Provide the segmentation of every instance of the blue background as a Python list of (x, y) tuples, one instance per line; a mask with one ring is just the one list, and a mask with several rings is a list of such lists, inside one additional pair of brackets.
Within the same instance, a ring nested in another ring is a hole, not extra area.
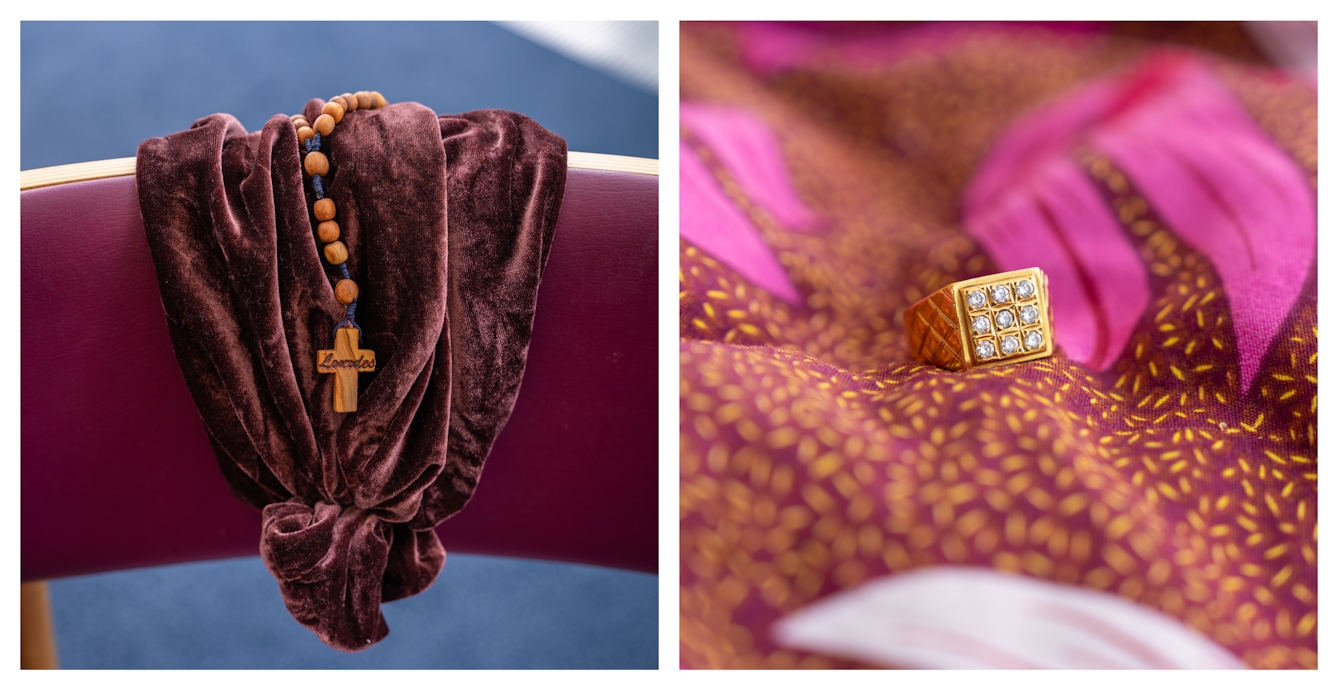
[[(249, 130), (259, 129), (273, 113), (297, 113), (309, 98), (365, 89), (380, 90), (391, 102), (418, 101), (442, 114), (497, 107), (524, 113), (567, 139), (570, 150), (657, 158), (658, 96), (596, 71), (494, 25), (482, 23), (22, 23), (21, 27), (21, 165), (23, 169), (135, 155), (139, 142), (188, 128), (196, 119), (217, 112), (231, 112)], [(119, 572), (51, 581), (50, 588), (61, 666), (68, 668), (405, 668), (652, 668), (658, 666), (657, 577), (594, 567), (450, 554), (438, 582), (420, 596), (384, 605), (391, 636), (365, 652), (348, 655), (328, 648), (286, 613), (275, 582), (258, 557)]]
[(525, 114), (567, 139), (569, 150), (657, 158), (658, 96), (586, 67), (497, 26), (485, 23), (64, 23), (24, 22), (21, 26), (21, 164), (23, 169), (134, 155), (140, 141), (189, 128), (196, 119), (219, 111), (233, 114), (252, 132), (275, 113), (296, 114), (309, 99), (365, 89), (381, 91), (390, 102), (417, 101), (442, 114), (497, 107)]

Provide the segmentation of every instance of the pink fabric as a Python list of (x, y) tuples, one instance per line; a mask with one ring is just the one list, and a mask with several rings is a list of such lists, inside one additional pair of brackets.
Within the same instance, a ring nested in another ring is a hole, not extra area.
[(821, 218), (801, 200), (790, 179), (786, 162), (776, 135), (765, 121), (753, 114), (737, 108), (685, 102), (680, 105), (681, 125), (707, 145), (741, 186), (751, 202), (761, 207), (790, 231), (816, 230), (821, 225)]
[(1316, 248), (1315, 198), (1299, 169), (1249, 118), (1200, 62), (1179, 53), (1152, 55), (1128, 74), (1097, 82), (1022, 119), (1000, 138), (968, 187), (963, 204), (964, 224), (1005, 270), (1037, 265), (1052, 275), (1057, 340), (1074, 358), (1104, 370), (1116, 360), (1148, 300), (1145, 270), (1100, 199), (1095, 183), (1082, 173), (1073, 158), (1075, 148), (1089, 146), (1109, 155), (1178, 235), (1211, 260), (1221, 276), (1231, 305), (1240, 356), (1240, 391), (1248, 390), (1268, 347), (1301, 290)]
[[(685, 24), (681, 26), (682, 99), (747, 110), (779, 132), (790, 181), (827, 223), (820, 237), (761, 223), (759, 233), (806, 301), (792, 307), (689, 239), (679, 246), (680, 660), (690, 668), (816, 668), (870, 665), (943, 666), (943, 661), (870, 656), (907, 604), (924, 614), (913, 622), (1015, 653), (995, 665), (1064, 664), (1062, 655), (1039, 660), (1017, 597), (980, 598), (980, 584), (944, 585), (944, 570), (963, 567), (1077, 595), (1092, 595), (1145, 616), (1117, 646), (1135, 639), (1161, 656), (1138, 655), (1145, 665), (1215, 666), (1175, 656), (1145, 621), (1169, 618), (1182, 639), (1210, 640), (1229, 662), (1257, 668), (1317, 668), (1318, 272), (1314, 227), (1304, 223), (1317, 181), (1317, 102), (1312, 91), (1277, 70), (1260, 69), (1240, 26), (1230, 23), (1122, 26), (1092, 36), (1013, 26), (948, 27), (974, 37), (948, 50), (912, 52), (894, 64), (867, 67), (840, 58), (880, 31), (891, 55), (920, 35), (916, 26)], [(1046, 265), (1061, 345), (1051, 358), (954, 373), (913, 361), (906, 333), (906, 308), (945, 285), (1010, 268)], [(1271, 277), (1265, 261), (1291, 268), (1302, 289), (1274, 284), (1282, 314), (1250, 384), (1241, 387), (1244, 328), (1261, 317), (1226, 279), (1251, 268), (1256, 281)], [(783, 633), (788, 623), (871, 589), (923, 576), (937, 578), (944, 608), (920, 591), (902, 601), (858, 602), (827, 631), (846, 635), (849, 647)], [(774, 51), (796, 65), (765, 76), (754, 72), (745, 35), (778, 31), (806, 34)], [(1109, 637), (1114, 617), (1050, 622), (1061, 653), (1076, 636)], [(714, 175), (730, 180), (724, 157), (688, 126), (683, 138)], [(1173, 42), (1200, 47), (1192, 61), (1144, 62)], [(756, 216), (748, 195), (727, 182), (724, 195), (745, 217)], [(1076, 664), (1109, 667), (1115, 658), (1101, 654)], [(957, 627), (945, 612), (955, 605), (968, 609)], [(1234, 216), (1250, 226), (1242, 231), (1213, 219)], [(1273, 171), (1279, 152), (1293, 171)]]
[(1149, 301), (1146, 271), (1107, 204), (1078, 164), (1061, 153), (1028, 165), (998, 166), (994, 170), (1015, 173), (1001, 193), (983, 204), (968, 194), (965, 225), (1004, 271), (1038, 266), (1050, 277), (1056, 341), (1073, 358), (1103, 370), (1115, 362)]
[(680, 234), (682, 238), (698, 246), (760, 287), (791, 304), (800, 304), (802, 299), (770, 249), (762, 240), (752, 222), (726, 195), (710, 171), (686, 142), (680, 142)]

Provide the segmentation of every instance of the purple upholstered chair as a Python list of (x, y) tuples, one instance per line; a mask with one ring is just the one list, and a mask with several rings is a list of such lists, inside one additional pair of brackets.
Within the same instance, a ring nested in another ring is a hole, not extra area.
[[(172, 351), (136, 197), (133, 158), (26, 171), (21, 176), (21, 571), (24, 588), (24, 667), (42, 665), (41, 641), (51, 642), (43, 579), (181, 562), (259, 554), (260, 512), (234, 498), (218, 468)], [(494, 445), (475, 496), (465, 510), (436, 529), (447, 551), (569, 561), (654, 572), (657, 568), (656, 270), (657, 266), (658, 163), (650, 160), (572, 152), (564, 201), (540, 294), (528, 362), (514, 414)]]

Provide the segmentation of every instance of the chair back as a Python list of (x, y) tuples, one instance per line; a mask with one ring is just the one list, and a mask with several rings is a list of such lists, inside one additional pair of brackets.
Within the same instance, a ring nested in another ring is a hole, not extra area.
[[(24, 173), (21, 194), (21, 571), (24, 581), (154, 565), (259, 554), (260, 512), (234, 497), (225, 482), (173, 354), (138, 205), (131, 158)], [(656, 274), (657, 270), (658, 179), (655, 161), (572, 153), (565, 196), (540, 292), (528, 362), (513, 414), (492, 449), (477, 491), (466, 509), (437, 528), (446, 550), (578, 562), (654, 572), (657, 564)]]

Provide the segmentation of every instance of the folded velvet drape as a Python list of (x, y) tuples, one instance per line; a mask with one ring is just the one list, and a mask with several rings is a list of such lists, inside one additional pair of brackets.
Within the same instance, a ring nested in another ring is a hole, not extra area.
[[(316, 372), (316, 349), (332, 347), (332, 329), (344, 316), (315, 236), (310, 186), (304, 185), (298, 139), (290, 120), (279, 114), (251, 134), (231, 115), (210, 115), (183, 132), (146, 141), (139, 147), (136, 183), (174, 351), (225, 476), (238, 497), (264, 511), (260, 551), (294, 617), (335, 648), (358, 651), (389, 633), (378, 604), (424, 591), (442, 568), (446, 556), (432, 528), (465, 506), (478, 482), (488, 450), (512, 410), (524, 368), (536, 298), (563, 195), (566, 171), (566, 141), (524, 116), (494, 109), (440, 117), (419, 103), (404, 103), (347, 114), (324, 148), (332, 165), (324, 188), (337, 207), (351, 275), (359, 287), (360, 346), (377, 352), (378, 371), (360, 375), (358, 411), (344, 415), (331, 409), (333, 377)], [(324, 102), (315, 98), (304, 109), (312, 121)]]

